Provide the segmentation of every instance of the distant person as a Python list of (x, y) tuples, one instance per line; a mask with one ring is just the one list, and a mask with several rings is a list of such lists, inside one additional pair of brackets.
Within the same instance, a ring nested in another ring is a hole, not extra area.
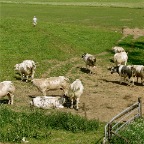
[(35, 15), (33, 18), (33, 26), (35, 27), (37, 24), (37, 19)]

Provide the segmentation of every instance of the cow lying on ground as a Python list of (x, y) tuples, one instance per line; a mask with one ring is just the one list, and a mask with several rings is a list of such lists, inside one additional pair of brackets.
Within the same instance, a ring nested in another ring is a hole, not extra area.
[(80, 98), (83, 93), (84, 87), (82, 83), (79, 79), (76, 79), (70, 86), (68, 90), (65, 94), (66, 96), (70, 98), (71, 102), (71, 108), (75, 107), (73, 105), (74, 101), (76, 101), (76, 107), (77, 111), (79, 108), (78, 103), (79, 105)]
[(30, 76), (32, 80), (34, 77), (36, 67), (36, 63), (32, 60), (24, 60), (23, 62), (15, 65), (14, 67), (15, 69), (14, 70), (18, 72), (21, 76), (21, 80), (24, 80), (26, 77), (26, 82), (28, 82)]
[(112, 48), (112, 51), (115, 53), (125, 52), (125, 50), (121, 47), (116, 46)]
[(128, 78), (128, 83), (130, 86), (130, 81), (131, 83), (130, 78), (132, 78), (132, 85), (134, 85), (134, 75), (135, 71), (133, 67), (129, 67), (124, 65), (120, 65), (118, 66), (112, 67), (111, 70), (111, 74), (116, 73), (118, 73), (120, 77), (120, 85), (122, 82), (122, 76), (124, 78), (124, 82), (126, 82), (126, 78)]
[(66, 99), (62, 97), (58, 97), (46, 96), (38, 96), (34, 98), (33, 98), (31, 102), (30, 101), (30, 106), (35, 106), (39, 108), (46, 109), (64, 108), (63, 103), (64, 105), (65, 100)]
[(121, 53), (116, 53), (114, 56), (114, 62), (116, 66), (121, 65), (126, 65), (127, 63), (128, 57), (126, 52), (119, 52)]
[(33, 85), (35, 85), (38, 89), (41, 93), (42, 92), (43, 95), (46, 96), (46, 91), (52, 90), (56, 90), (60, 89), (64, 91), (65, 94), (65, 90), (68, 88), (69, 84), (69, 79), (63, 76), (58, 76), (60, 77), (52, 77), (48, 78), (34, 79), (32, 81)]
[(2, 81), (4, 82), (0, 82), (0, 98), (5, 97), (3, 96), (8, 96), (9, 101), (8, 104), (13, 104), (14, 93), (15, 91), (15, 87), (11, 81)]
[(137, 84), (138, 82), (138, 78), (141, 78), (141, 84), (144, 85), (144, 66), (142, 65), (129, 65), (129, 67), (133, 67), (135, 71), (133, 72), (135, 72), (134, 75), (136, 78), (137, 76)]
[(96, 57), (90, 54), (86, 53), (85, 52), (82, 56), (83, 59), (86, 65), (86, 68), (89, 69), (91, 74), (94, 73), (93, 70), (94, 67), (95, 69), (96, 61)]

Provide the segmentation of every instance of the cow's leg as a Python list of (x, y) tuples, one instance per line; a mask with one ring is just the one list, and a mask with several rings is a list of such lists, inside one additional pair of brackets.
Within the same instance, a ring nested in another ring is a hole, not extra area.
[(141, 77), (141, 84), (144, 85), (144, 77)]
[(120, 75), (120, 85), (122, 82), (122, 77)]
[(26, 82), (28, 82), (29, 76), (28, 74), (26, 77)]
[(25, 80), (24, 79), (24, 74), (21, 73), (21, 81)]
[(76, 108), (78, 111), (79, 107), (78, 106), (79, 102), (79, 98), (77, 98), (76, 101)]
[[(134, 86), (134, 77), (132, 77), (132, 86)], [(129, 82), (130, 84), (130, 80), (129, 78)]]
[(35, 78), (34, 77), (35, 71), (33, 70), (32, 72), (31, 79)]
[(138, 76), (137, 78), (137, 84), (138, 82)]
[(13, 99), (14, 95), (9, 93), (8, 96), (9, 100), (8, 104), (14, 105), (13, 104)]
[(71, 108), (73, 108), (73, 97), (71, 100)]
[(44, 96), (46, 96), (46, 90), (42, 90), (43, 97)]

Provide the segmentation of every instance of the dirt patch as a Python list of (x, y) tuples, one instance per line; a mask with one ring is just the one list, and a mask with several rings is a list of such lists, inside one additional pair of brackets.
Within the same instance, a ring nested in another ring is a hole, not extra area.
[[(113, 117), (132, 104), (138, 101), (138, 97), (142, 97), (144, 103), (144, 86), (142, 86), (139, 81), (139, 83), (135, 83), (135, 86), (131, 87), (132, 86), (127, 86), (125, 83), (119, 84), (119, 75), (117, 74), (111, 74), (109, 70), (107, 70), (107, 67), (108, 63), (102, 60), (97, 60), (98, 63), (96, 69), (96, 74), (91, 75), (81, 70), (81, 67), (85, 67), (85, 65), (81, 58), (76, 57), (65, 62), (61, 62), (57, 61), (55, 65), (50, 69), (48, 71), (41, 75), (41, 77), (45, 77), (49, 75), (57, 66), (57, 65), (61, 65), (61, 66), (68, 63), (72, 61), (76, 64), (67, 72), (66, 76), (70, 78), (71, 82), (72, 82), (77, 78), (79, 78), (82, 82), (84, 86), (84, 92), (82, 96), (81, 97), (79, 107), (81, 108), (77, 111), (74, 109), (66, 108), (57, 110), (59, 111), (72, 112), (70, 113), (81, 115), (79, 116), (84, 116), (86, 115), (88, 119), (98, 119), (101, 121), (105, 121), (105, 122), (109, 121)], [(29, 106), (30, 100), (29, 96), (38, 96), (43, 95), (30, 83), (26, 83), (18, 80), (14, 82), (16, 86), (16, 90), (13, 108), (19, 111), (23, 110), (24, 109), (29, 109)], [(48, 95), (52, 95), (56, 96), (59, 95), (63, 95), (63, 91), (58, 90), (56, 91), (50, 91), (46, 94)], [(84, 109), (84, 105), (85, 105), (86, 113), (85, 113)], [(143, 110), (144, 112), (144, 108), (143, 106)]]
[(144, 29), (141, 29), (137, 28), (131, 29), (127, 27), (123, 27), (122, 30), (123, 38), (127, 37), (128, 35), (132, 35), (134, 39), (136, 39), (142, 36), (144, 36)]

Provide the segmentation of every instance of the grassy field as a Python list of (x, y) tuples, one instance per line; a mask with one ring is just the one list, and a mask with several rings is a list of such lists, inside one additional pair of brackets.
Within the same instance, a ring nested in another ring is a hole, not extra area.
[[(143, 21), (144, 15), (144, 4), (143, 0), (123, 0), (119, 2), (119, 0), (112, 1), (110, 0), (94, 0), (91, 2), (87, 0), (71, 1), (73, 0), (56, 0), (52, 1), (44, 0), (38, 1), (40, 0), (15, 0), (11, 1), (7, 0), (0, 0), (0, 39), (0, 80), (12, 80), (18, 85), (14, 72), (14, 65), (25, 59), (31, 59), (39, 63), (37, 68), (35, 77), (41, 77), (52, 65), (56, 65), (58, 61), (66, 61), (68, 62), (57, 70), (54, 69), (48, 76), (54, 76), (63, 75), (70, 70), (69, 69), (75, 65), (75, 61), (69, 64), (69, 60), (74, 57), (80, 57), (85, 52), (92, 53), (96, 55), (107, 52), (105, 55), (99, 55), (98, 58), (103, 59), (102, 64), (105, 64), (113, 54), (110, 51), (113, 46), (117, 45), (122, 46), (128, 51), (130, 55), (128, 63), (131, 64), (144, 64), (144, 37), (141, 37), (135, 40), (130, 36), (119, 42), (118, 42), (122, 37), (122, 32), (121, 34), (122, 27), (126, 26), (132, 28), (138, 28), (143, 29), (144, 25)], [(49, 143), (62, 144), (85, 144), (89, 143), (93, 144), (98, 143), (103, 135), (104, 124), (100, 124), (98, 131), (74, 133), (61, 130), (52, 130), (51, 138), (48, 139)], [(48, 143), (47, 140), (42, 140), (31, 138), (30, 139), (31, 144), (37, 144), (39, 143), (44, 144)], [(32, 26), (32, 19), (35, 14), (38, 19), (38, 25), (35, 27)], [(22, 108), (17, 111), (26, 111), (28, 109), (22, 110)]]

